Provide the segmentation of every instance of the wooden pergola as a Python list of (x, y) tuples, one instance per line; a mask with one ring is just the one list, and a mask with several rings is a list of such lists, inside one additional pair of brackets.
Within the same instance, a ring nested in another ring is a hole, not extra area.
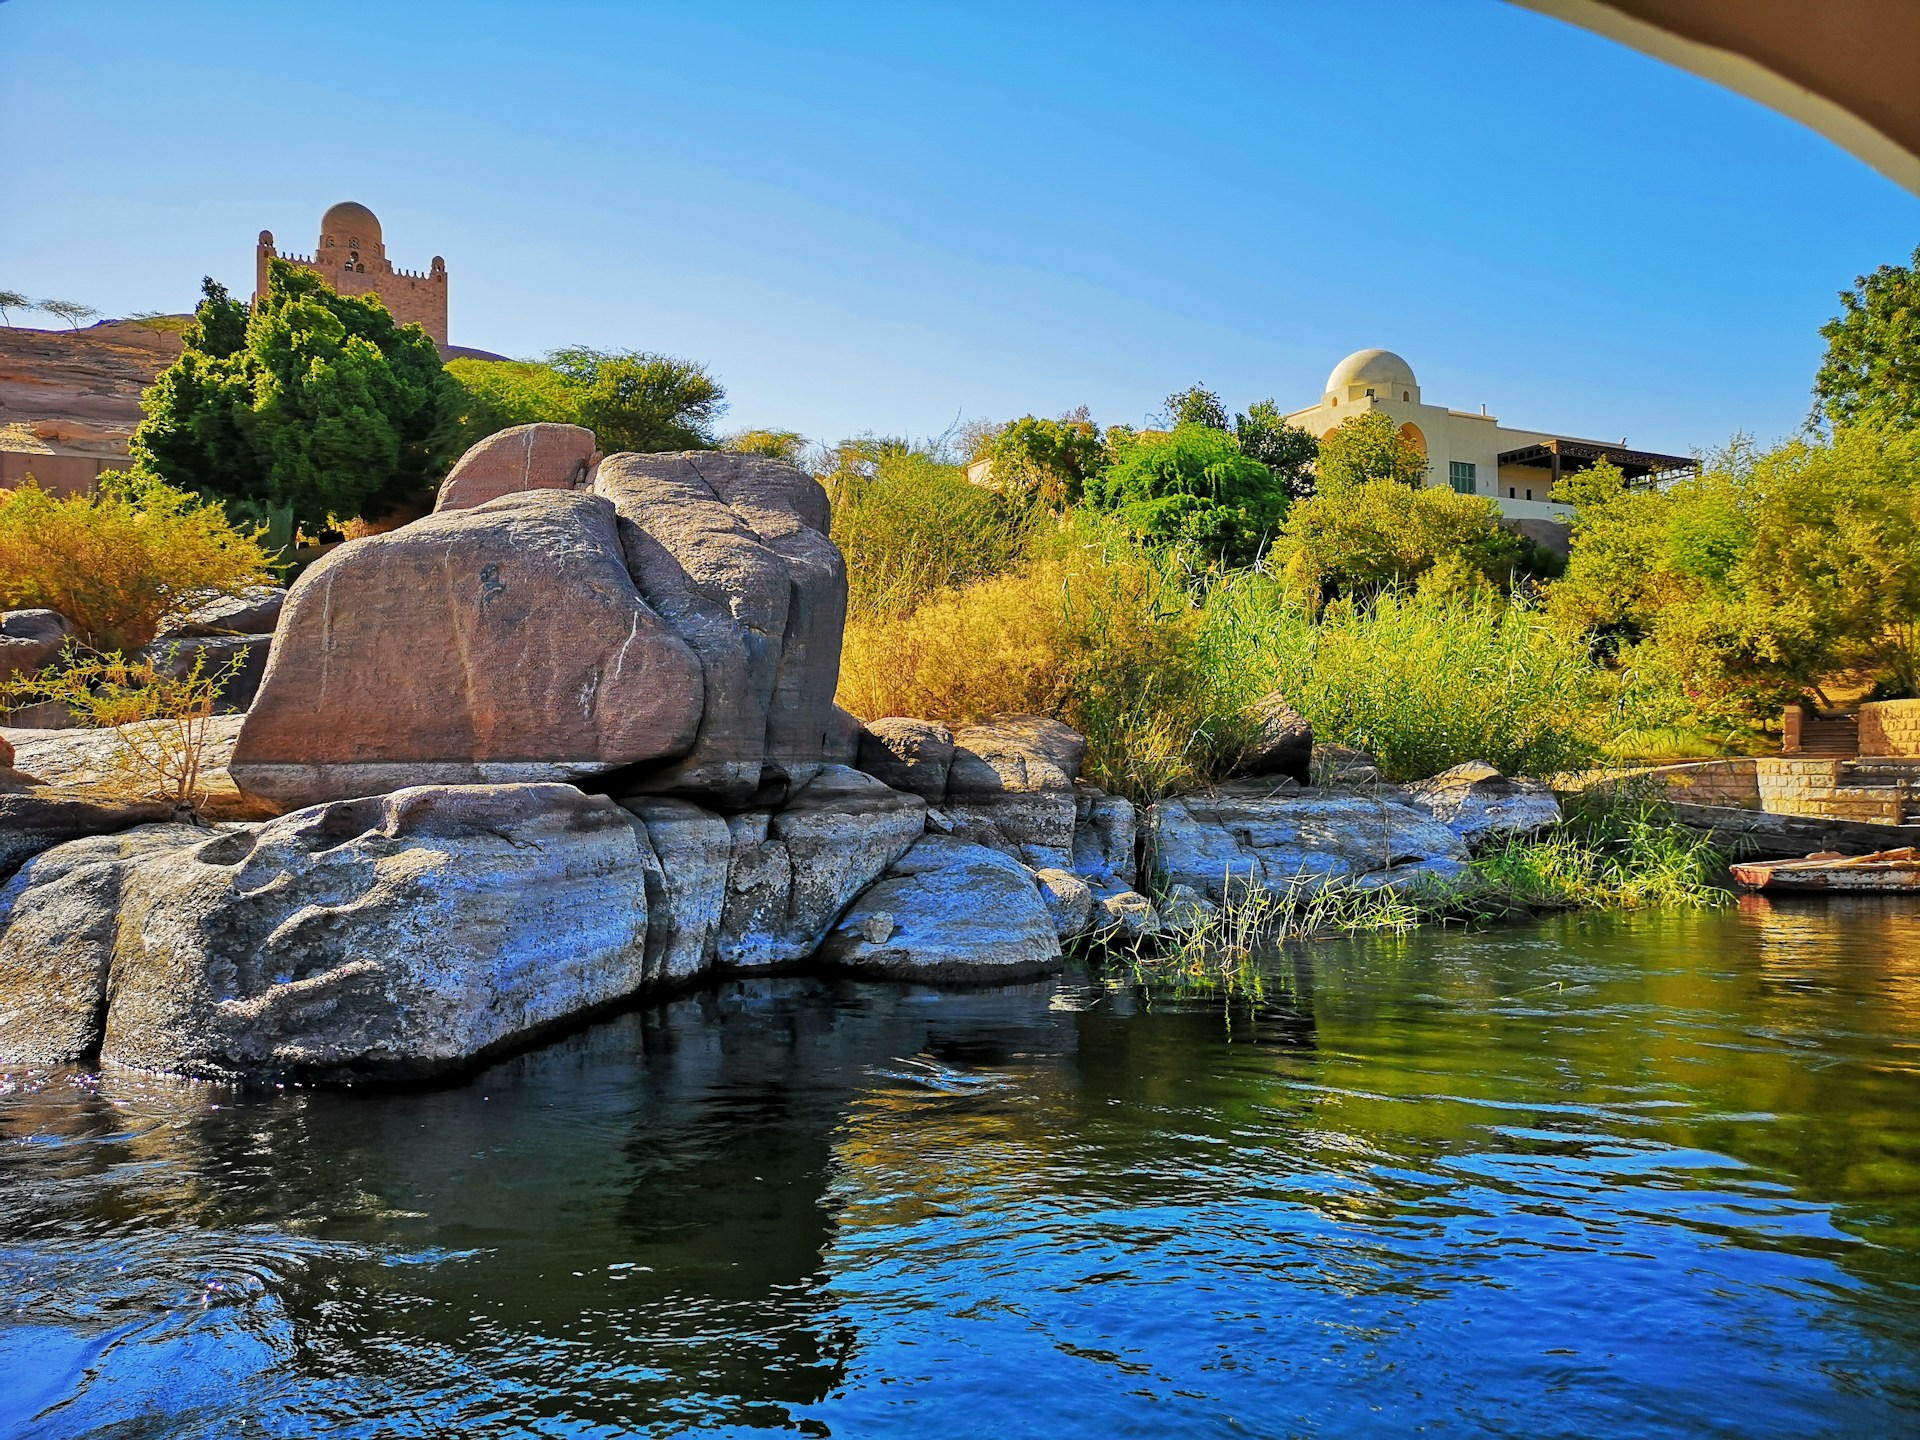
[(1563, 475), (1580, 472), (1603, 460), (1619, 467), (1630, 484), (1662, 485), (1699, 471), (1698, 461), (1691, 456), (1677, 456), (1636, 450), (1624, 446), (1555, 437), (1546, 441), (1498, 454), (1497, 462), (1500, 467), (1517, 466), (1540, 468), (1550, 471), (1549, 494)]

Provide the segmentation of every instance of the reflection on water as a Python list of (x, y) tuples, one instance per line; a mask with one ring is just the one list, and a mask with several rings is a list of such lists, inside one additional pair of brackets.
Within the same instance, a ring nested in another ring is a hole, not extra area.
[(1885, 900), (1771, 906), (1757, 899), (1726, 915), (1610, 918), (1289, 950), (1257, 1007), (1146, 996), (1102, 976), (950, 994), (803, 980), (758, 980), (616, 1019), (444, 1089), (381, 1094), (240, 1090), (117, 1074), (16, 1074), (0, 1093), (0, 1433), (25, 1436), (618, 1435), (771, 1428), (840, 1435), (1890, 1435), (1920, 1431), (1920, 914)]

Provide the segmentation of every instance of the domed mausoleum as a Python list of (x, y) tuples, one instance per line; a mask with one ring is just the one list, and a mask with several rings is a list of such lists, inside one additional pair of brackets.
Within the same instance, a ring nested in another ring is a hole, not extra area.
[(316, 248), (312, 256), (278, 252), (271, 231), (261, 231), (256, 250), (256, 297), (265, 291), (269, 258), (278, 258), (316, 272), (343, 295), (377, 294), (398, 321), (419, 324), (441, 347), (448, 345), (447, 271), (443, 258), (434, 255), (427, 272), (396, 269), (387, 258), (380, 221), (368, 207), (349, 201), (333, 205), (323, 214)]
[(1377, 348), (1357, 351), (1342, 359), (1329, 374), (1320, 403), (1289, 414), (1288, 421), (1323, 440), (1349, 418), (1377, 409), (1396, 422), (1401, 433), (1428, 457), (1427, 483), (1496, 499), (1505, 520), (1537, 541), (1565, 550), (1569, 507), (1549, 498), (1562, 475), (1582, 470), (1603, 458), (1620, 467), (1630, 481), (1653, 483), (1697, 468), (1694, 458), (1636, 450), (1626, 445), (1505, 427), (1483, 407), (1476, 413), (1426, 403), (1411, 364), (1394, 352)]

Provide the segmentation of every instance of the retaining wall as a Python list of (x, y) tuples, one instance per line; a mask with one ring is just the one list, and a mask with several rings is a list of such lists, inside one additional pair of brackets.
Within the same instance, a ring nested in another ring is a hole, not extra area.
[(1761, 758), (1754, 762), (1760, 805), (1768, 813), (1898, 825), (1904, 821), (1903, 788), (1890, 785), (1868, 786), (1842, 784), (1842, 760), (1836, 759)]
[(1859, 751), (1862, 756), (1912, 758), (1920, 757), (1920, 700), (1869, 702), (1861, 706), (1859, 712)]

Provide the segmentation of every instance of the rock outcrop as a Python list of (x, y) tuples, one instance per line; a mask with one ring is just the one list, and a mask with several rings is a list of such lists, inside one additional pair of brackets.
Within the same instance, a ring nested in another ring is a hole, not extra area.
[(926, 805), (920, 797), (895, 790), (859, 771), (837, 766), (824, 768), (778, 811), (747, 811), (726, 817), (732, 843), (724, 909), (717, 941), (716, 959), (722, 967), (738, 969), (793, 962), (813, 954), (844, 909), (912, 846), (925, 829)]
[(160, 640), (169, 640), (199, 637), (270, 637), (276, 626), (288, 592), (280, 586), (256, 586), (234, 595), (216, 597), (199, 604), (161, 627)]
[[(105, 1063), (210, 1077), (308, 1076), (329, 1079), (428, 1075), (457, 1067), (553, 1024), (628, 995), (643, 984), (648, 922), (641, 847), (634, 826), (614, 803), (562, 784), (408, 788), (387, 796), (315, 806), (263, 824), (214, 834), (168, 825), (60, 848), (30, 863), (1, 896), (0, 975), (15, 983), (0, 1046), (13, 1053), (19, 1031), (66, 1036), (59, 1048), (76, 1057), (96, 1048)], [(63, 933), (67, 938), (51, 961), (32, 959)], [(92, 1031), (77, 1017), (91, 1006)]]
[(415, 784), (530, 782), (583, 776), (683, 755), (694, 740), (703, 709), (700, 661), (640, 595), (626, 569), (612, 505), (590, 494), (533, 491), (427, 517), (399, 530), (348, 542), (309, 568), (289, 594), (258, 696), (245, 721), (229, 770), (242, 789), (288, 803), (376, 794)]
[(954, 732), (954, 748), (941, 810), (956, 837), (997, 848), (1033, 868), (1072, 869), (1078, 805), (1074, 785), (1087, 746), (1083, 737), (1059, 721), (1033, 716), (997, 716)]
[(946, 836), (929, 835), (917, 842), (843, 914), (818, 953), (824, 962), (863, 972), (911, 980), (977, 981), (1007, 978), (1048, 970), (1060, 960), (1057, 925), (1027, 869), (999, 850)]
[(886, 717), (866, 723), (858, 740), (857, 766), (895, 789), (917, 794), (934, 806), (946, 799), (948, 777), (954, 754), (954, 737), (950, 728), (938, 722), (900, 717)]
[(174, 818), (174, 805), (158, 800), (100, 800), (56, 792), (30, 790), (0, 794), (0, 879), (12, 875), (25, 862), (49, 849), (86, 837), (108, 835), (146, 825), (168, 822)]
[(1458, 765), (1431, 778), (1403, 787), (1411, 802), (1444, 825), (1472, 850), (1490, 843), (1530, 837), (1557, 824), (1562, 819), (1560, 806), (1550, 787), (1541, 781), (1511, 779), (1486, 763), (1475, 761)]
[(1311, 723), (1293, 709), (1279, 692), (1272, 692), (1254, 705), (1249, 716), (1253, 726), (1253, 735), (1236, 768), (1236, 773), (1250, 777), (1276, 775), (1290, 777), (1303, 786), (1311, 783), (1313, 732)]
[(586, 487), (598, 453), (594, 432), (572, 424), (543, 422), (512, 427), (480, 440), (463, 453), (440, 486), (435, 506), (436, 512), (469, 509), (509, 494), (541, 489), (569, 490)]
[(62, 615), (50, 609), (23, 609), (0, 612), (0, 681), (20, 675), (30, 675), (59, 655), (63, 647), (75, 634), (72, 624)]
[(727, 807), (748, 805), (766, 780), (774, 789), (804, 784), (817, 769), (836, 722), (834, 704), (847, 595), (844, 562), (830, 538), (826, 494), (817, 482), (791, 465), (764, 457), (700, 451), (611, 457), (601, 464), (593, 488), (617, 508), (628, 567), (646, 602), (697, 654), (704, 678), (705, 708), (691, 752), (645, 779), (645, 790), (703, 796)]
[(70, 841), (29, 861), (0, 892), (0, 1059), (17, 1064), (44, 1066), (86, 1062), (98, 1056), (104, 1031), (110, 971), (118, 938), (123, 886), (135, 863), (207, 841), (206, 830), (163, 822), (115, 834)]
[(1366, 887), (1449, 879), (1459, 874), (1468, 858), (1467, 848), (1449, 829), (1406, 801), (1385, 796), (1291, 789), (1278, 792), (1254, 781), (1157, 802), (1148, 814), (1151, 855), (1163, 889), (1182, 884), (1216, 904), (1255, 888), (1280, 896), (1309, 894), (1331, 883), (1347, 882)]
[(137, 653), (136, 658), (151, 661), (159, 674), (182, 680), (199, 664), (202, 678), (222, 677), (222, 688), (216, 706), (216, 714), (238, 714), (246, 711), (256, 697), (265, 672), (273, 641), (271, 633), (218, 636), (182, 636), (160, 640)]

